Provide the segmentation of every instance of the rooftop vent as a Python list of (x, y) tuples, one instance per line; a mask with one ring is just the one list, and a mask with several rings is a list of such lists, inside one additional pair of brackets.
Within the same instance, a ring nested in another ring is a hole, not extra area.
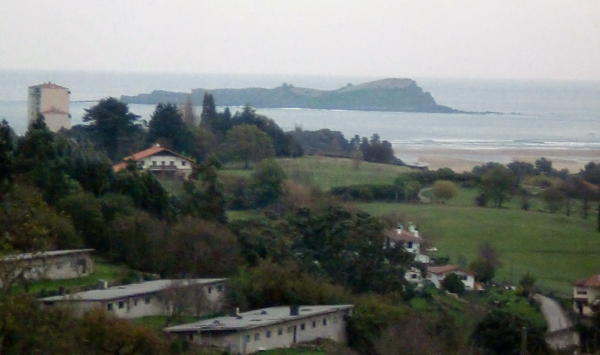
[(291, 305), (290, 308), (290, 314), (291, 316), (295, 316), (299, 315), (299, 305)]
[(97, 282), (96, 288), (101, 290), (109, 288), (108, 287), (108, 282), (105, 280), (99, 279)]

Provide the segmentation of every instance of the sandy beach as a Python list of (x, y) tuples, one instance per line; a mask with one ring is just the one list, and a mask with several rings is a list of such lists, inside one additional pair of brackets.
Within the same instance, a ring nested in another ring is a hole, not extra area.
[(475, 166), (486, 162), (493, 161), (505, 164), (515, 161), (523, 161), (532, 163), (539, 158), (544, 157), (551, 160), (555, 169), (567, 169), (572, 173), (578, 172), (587, 163), (591, 161), (600, 161), (600, 149), (537, 149), (519, 148), (501, 149), (487, 148), (477, 149), (455, 148), (439, 148), (409, 147), (395, 146), (394, 149), (397, 156), (408, 163), (415, 163), (428, 166), (431, 170), (444, 167), (448, 167), (458, 172), (469, 171)]

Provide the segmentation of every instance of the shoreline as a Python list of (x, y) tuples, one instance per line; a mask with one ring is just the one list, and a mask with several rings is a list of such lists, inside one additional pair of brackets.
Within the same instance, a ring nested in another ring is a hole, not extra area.
[(579, 149), (573, 148), (486, 148), (481, 149), (465, 148), (411, 147), (396, 145), (394, 151), (397, 157), (409, 164), (424, 165), (433, 170), (446, 167), (458, 172), (469, 171), (474, 167), (489, 162), (495, 162), (507, 164), (513, 161), (521, 161), (531, 163), (542, 157), (551, 160), (555, 169), (567, 169), (571, 173), (578, 173), (589, 161), (600, 161), (600, 148)]

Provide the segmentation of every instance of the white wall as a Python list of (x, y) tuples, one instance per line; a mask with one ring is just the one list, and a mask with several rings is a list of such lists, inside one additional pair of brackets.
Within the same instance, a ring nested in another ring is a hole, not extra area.
[[(285, 322), (270, 326), (244, 330), (228, 335), (199, 335), (187, 336), (187, 339), (199, 344), (204, 345), (216, 346), (227, 349), (234, 354), (238, 353), (243, 354), (252, 353), (261, 350), (265, 350), (279, 348), (287, 348), (294, 344), (294, 327), (296, 332), (296, 343), (307, 342), (312, 341), (318, 338), (327, 338), (343, 344), (347, 342), (345, 313), (350, 314), (351, 310), (341, 310), (329, 314), (310, 317), (304, 319)], [(322, 324), (324, 319), (326, 319), (326, 325)], [(270, 330), (270, 337), (266, 336)], [(301, 328), (304, 323), (304, 329)], [(281, 328), (281, 334), (278, 332)], [(258, 334), (258, 340), (255, 339)]]
[(447, 275), (453, 274), (457, 274), (461, 279), (464, 285), (467, 290), (474, 290), (474, 278), (472, 275), (465, 273), (461, 271), (454, 271), (444, 274), (436, 274), (429, 272), (427, 275), (427, 280), (431, 281), (437, 288), (441, 288), (441, 284), (442, 280), (444, 280)]
[(80, 253), (82, 254), (65, 255), (49, 257), (42, 257), (29, 260), (21, 261), (21, 268), (26, 269), (24, 273), (24, 277), (30, 280), (38, 280), (42, 279), (55, 280), (76, 278), (88, 275), (94, 271), (94, 263), (89, 253)]
[(187, 160), (177, 156), (169, 155), (162, 155), (158, 154), (143, 159), (137, 162), (142, 169), (159, 169), (163, 166), (167, 169), (173, 165), (181, 175), (182, 174), (185, 178), (191, 173), (192, 169), (191, 162)]

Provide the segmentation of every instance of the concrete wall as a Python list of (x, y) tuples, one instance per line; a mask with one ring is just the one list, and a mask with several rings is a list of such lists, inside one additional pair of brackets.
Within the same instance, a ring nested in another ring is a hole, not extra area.
[(56, 113), (45, 113), (44, 116), (45, 121), (49, 129), (54, 132), (58, 132), (61, 128), (70, 129), (71, 125), (70, 119), (68, 114)]
[(455, 271), (445, 274), (441, 274), (427, 273), (427, 280), (431, 281), (437, 288), (441, 288), (441, 283), (447, 275), (452, 274), (457, 274), (461, 279), (464, 285), (466, 290), (474, 290), (474, 278), (473, 276), (460, 271)]
[(183, 335), (190, 341), (203, 345), (214, 346), (227, 349), (233, 354), (246, 354), (264, 350), (289, 347), (293, 344), (312, 341), (318, 338), (327, 338), (343, 344), (347, 342), (346, 327), (346, 315), (352, 310), (341, 310), (336, 312), (280, 323), (275, 325), (244, 330), (226, 335), (194, 334)]
[(40, 279), (55, 280), (77, 278), (91, 274), (94, 269), (94, 263), (89, 253), (79, 253), (77, 254), (42, 257), (18, 262), (21, 264), (20, 268), (25, 269), (24, 277), (30, 280), (42, 280)]
[(591, 287), (573, 287), (573, 309), (576, 313), (581, 314), (586, 316), (590, 316), (595, 313), (590, 306), (597, 298), (600, 298), (600, 287), (595, 288)]
[(28, 92), (28, 114), (29, 122), (37, 118), (38, 113), (54, 109), (65, 112), (65, 114), (57, 113), (48, 113), (44, 114), (45, 121), (51, 131), (55, 132), (63, 128), (70, 128), (71, 124), (69, 114), (70, 94), (68, 89), (58, 88), (31, 87)]
[(190, 161), (181, 158), (176, 156), (170, 155), (159, 155), (161, 154), (148, 157), (142, 160), (138, 161), (138, 166), (141, 168), (146, 170), (149, 169), (155, 172), (164, 166), (166, 168), (165, 170), (169, 171), (171, 167), (176, 167), (176, 175), (187, 178), (192, 171), (192, 167)]

